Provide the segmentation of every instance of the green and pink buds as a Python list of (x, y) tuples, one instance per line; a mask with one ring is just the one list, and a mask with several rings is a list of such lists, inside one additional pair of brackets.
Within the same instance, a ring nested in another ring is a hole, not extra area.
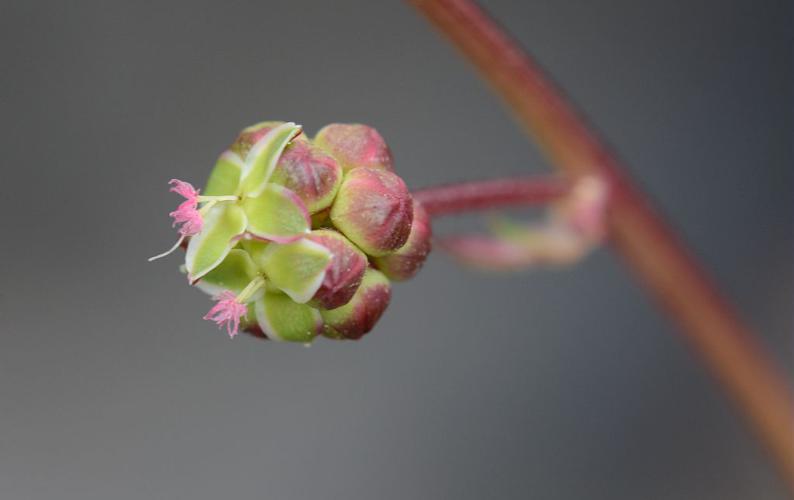
[(339, 228), (347, 237), (368, 254), (378, 256), (386, 255), (399, 249), (405, 244), (410, 233), (413, 216), (412, 198), (402, 179), (390, 171), (368, 167), (360, 167), (348, 171), (330, 213), (330, 218), (335, 227)]
[(342, 182), (343, 173), (341, 168), (335, 159), (307, 141), (297, 141), (290, 145), (281, 157), (271, 178), (271, 182), (285, 187), (295, 192), (301, 199), (309, 212), (316, 213), (330, 207)]
[(432, 233), (430, 219), (426, 211), (418, 202), (413, 201), (413, 217), (410, 232), (406, 243), (397, 250), (384, 256), (376, 257), (373, 260), (374, 265), (390, 279), (397, 281), (403, 281), (411, 278), (416, 275), (423, 265), (431, 249), (431, 237)]
[(342, 306), (350, 301), (358, 288), (368, 267), (369, 263), (366, 255), (344, 236), (335, 230), (327, 229), (313, 231), (307, 238), (327, 249), (331, 256), (330, 264), (327, 268), (322, 282), (312, 298), (312, 303), (324, 309), (332, 309)]
[(389, 148), (379, 133), (373, 128), (359, 124), (330, 124), (321, 129), (315, 138), (314, 143), (327, 151), (337, 159), (345, 172), (360, 167), (366, 167), (377, 168), (392, 171), (392, 155)]
[(391, 297), (390, 283), (386, 276), (374, 269), (368, 269), (356, 293), (348, 303), (336, 309), (320, 311), (324, 321), (323, 334), (327, 337), (337, 339), (358, 339), (371, 330), (380, 318), (388, 305)]
[(226, 328), (231, 338), (241, 329), (275, 340), (309, 343), (319, 334), (336, 339), (358, 339), (372, 329), (388, 305), (391, 293), (389, 279), (403, 280), (415, 275), (429, 252), (430, 227), (427, 216), (419, 205), (415, 205), (403, 181), (392, 170), (391, 153), (380, 135), (368, 126), (334, 124), (324, 127), (312, 142), (294, 122), (262, 122), (243, 130), (228, 150), (220, 156), (202, 193), (186, 182), (172, 180), (172, 190), (186, 199), (171, 215), (181, 235), (171, 252), (187, 240), (184, 268), (191, 283), (213, 296), (217, 302), (204, 317)]

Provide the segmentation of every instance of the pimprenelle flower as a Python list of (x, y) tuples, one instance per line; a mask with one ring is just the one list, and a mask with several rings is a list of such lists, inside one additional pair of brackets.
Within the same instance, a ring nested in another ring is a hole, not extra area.
[[(186, 199), (171, 215), (179, 226), (180, 240), (165, 256), (187, 240), (184, 269), (191, 283), (217, 300), (204, 318), (224, 327), (232, 339), (242, 329), (272, 339), (308, 343), (321, 334), (330, 338), (357, 339), (372, 329), (390, 301), (389, 273), (402, 280), (416, 271), (428, 253), (430, 236), (426, 216), (414, 232), (411, 225), (416, 209), (404, 182), (393, 172), (391, 154), (380, 135), (367, 126), (334, 124), (324, 128), (314, 142), (293, 122), (261, 122), (243, 130), (228, 150), (221, 154), (202, 192), (186, 182), (173, 179), (171, 189)], [(401, 257), (395, 252), (407, 246)], [(382, 266), (386, 275), (372, 267)], [(387, 260), (394, 253), (396, 261)]]

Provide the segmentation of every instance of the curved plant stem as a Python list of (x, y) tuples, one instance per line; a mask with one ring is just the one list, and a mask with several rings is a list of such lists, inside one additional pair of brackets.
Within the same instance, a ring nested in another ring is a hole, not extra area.
[(788, 485), (794, 490), (794, 403), (784, 377), (764, 351), (751, 331), (744, 325), (690, 252), (651, 206), (646, 196), (629, 178), (620, 162), (577, 112), (531, 57), (474, 3), (468, 0), (413, 0), (413, 4), (475, 65), (482, 75), (504, 99), (528, 132), (536, 138), (550, 158), (560, 169), (573, 176), (591, 173), (600, 175), (609, 182), (611, 194), (608, 215), (610, 239), (649, 290), (681, 327), (681, 331), (732, 398), (771, 453)]
[(511, 206), (533, 206), (546, 204), (565, 195), (569, 189), (569, 184), (557, 176), (535, 176), (466, 182), (422, 189), (412, 193), (414, 198), (420, 202), (430, 216), (438, 216), (462, 212)]

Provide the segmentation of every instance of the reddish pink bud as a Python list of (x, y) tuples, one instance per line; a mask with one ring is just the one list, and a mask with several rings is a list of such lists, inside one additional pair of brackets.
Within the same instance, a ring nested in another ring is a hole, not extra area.
[(404, 245), (410, 233), (413, 214), (412, 199), (403, 181), (397, 175), (385, 170), (366, 167), (361, 167), (350, 171), (346, 174), (330, 213), (331, 222), (357, 245), (369, 255), (378, 256), (393, 252)]
[(359, 124), (329, 124), (320, 130), (314, 139), (314, 143), (329, 152), (339, 161), (342, 168), (345, 172), (360, 167), (368, 167), (392, 170), (392, 155), (390, 150), (382, 137), (374, 128)]
[(396, 281), (407, 280), (414, 276), (422, 267), (431, 249), (431, 228), (429, 216), (419, 202), (413, 201), (413, 219), (410, 234), (406, 243), (394, 253), (372, 259), (375, 265), (379, 269), (389, 278)]
[(342, 170), (334, 158), (326, 154), (319, 148), (312, 145), (307, 141), (297, 141), (287, 147), (278, 162), (270, 181), (284, 186), (296, 193), (302, 200), (311, 214), (317, 212), (330, 206), (342, 181)]
[(333, 309), (344, 305), (352, 299), (361, 282), (368, 265), (367, 257), (346, 238), (335, 230), (317, 230), (311, 232), (307, 238), (326, 247), (332, 254), (330, 266), (326, 271), (324, 280), (312, 299), (312, 305), (326, 309)]
[(389, 281), (383, 274), (369, 267), (364, 276), (362, 282), (352, 300), (343, 306), (332, 310), (320, 310), (324, 321), (323, 336), (338, 339), (359, 339), (373, 328), (389, 304), (391, 293)]

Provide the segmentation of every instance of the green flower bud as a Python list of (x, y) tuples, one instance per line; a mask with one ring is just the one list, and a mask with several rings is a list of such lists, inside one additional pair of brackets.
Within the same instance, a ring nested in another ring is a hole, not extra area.
[(359, 339), (373, 328), (389, 304), (391, 293), (389, 280), (379, 271), (369, 268), (366, 272), (362, 281), (351, 301), (341, 307), (330, 310), (319, 310), (324, 322), (323, 333), (326, 337), (337, 339)]
[(367, 256), (341, 234), (333, 230), (314, 230), (306, 238), (329, 249), (331, 256), (330, 265), (325, 271), (325, 275), (322, 283), (309, 304), (326, 309), (333, 309), (348, 303), (354, 295), (360, 284), (368, 266)]
[(339, 162), (345, 172), (360, 167), (368, 167), (392, 170), (392, 154), (383, 138), (374, 128), (359, 124), (329, 124), (320, 130), (314, 139), (314, 143), (332, 154)]
[(413, 214), (412, 199), (402, 179), (393, 173), (385, 170), (366, 167), (361, 167), (350, 171), (346, 174), (330, 213), (331, 222), (352, 241), (369, 255), (380, 256), (393, 252), (404, 245), (410, 233)]
[(389, 278), (396, 281), (403, 281), (411, 278), (421, 269), (431, 249), (431, 228), (429, 216), (422, 206), (414, 200), (413, 207), (413, 220), (410, 234), (406, 243), (394, 253), (379, 257), (373, 258), (373, 264)]

